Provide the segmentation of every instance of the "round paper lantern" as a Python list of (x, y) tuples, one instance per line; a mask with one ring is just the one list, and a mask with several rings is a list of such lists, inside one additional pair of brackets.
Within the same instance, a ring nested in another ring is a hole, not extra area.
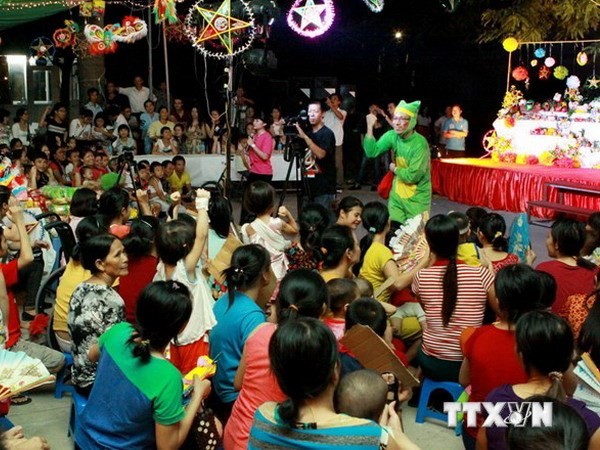
[(515, 80), (518, 81), (523, 81), (530, 77), (527, 68), (523, 66), (518, 66), (512, 71), (512, 75)]
[(536, 59), (534, 59), (530, 61), (531, 68), (532, 67), (536, 67), (538, 64), (538, 60)]
[(537, 48), (534, 52), (535, 57), (538, 58), (544, 58), (546, 54), (546, 53), (545, 49), (540, 47), (541, 48)]
[(502, 44), (506, 52), (511, 52), (515, 51), (518, 47), (519, 45), (517, 40), (513, 37), (510, 37), (505, 39), (504, 40)]
[(561, 66), (557, 66), (554, 70), (554, 77), (558, 79), (559, 80), (563, 80), (567, 77), (569, 73), (568, 69), (564, 66), (560, 65)]
[(579, 66), (584, 66), (587, 64), (588, 60), (588, 56), (586, 52), (582, 51), (577, 54), (576, 60)]
[(554, 66), (556, 62), (554, 58), (553, 57), (549, 57), (545, 59), (545, 66), (549, 67), (553, 67)]

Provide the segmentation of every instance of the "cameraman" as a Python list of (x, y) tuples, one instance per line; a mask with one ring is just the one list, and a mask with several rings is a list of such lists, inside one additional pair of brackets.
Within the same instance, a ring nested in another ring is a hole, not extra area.
[(335, 141), (335, 137), (333, 131), (324, 125), (324, 116), (323, 107), (320, 101), (314, 100), (308, 104), (308, 115), (310, 130), (307, 134), (297, 122), (296, 126), (299, 137), (304, 140), (307, 146), (306, 155), (304, 159), (305, 173), (308, 189), (308, 197), (310, 201), (323, 205), (328, 211), (332, 212), (332, 205), (336, 191)]

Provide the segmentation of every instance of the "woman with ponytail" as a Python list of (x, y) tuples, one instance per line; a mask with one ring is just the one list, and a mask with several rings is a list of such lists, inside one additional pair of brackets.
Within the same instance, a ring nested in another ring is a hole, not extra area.
[(391, 405), (383, 413), (380, 425), (370, 420), (356, 418), (335, 412), (333, 402), (334, 392), (339, 380), (339, 357), (336, 338), (322, 322), (313, 318), (301, 317), (295, 320), (288, 320), (277, 328), (270, 341), (269, 354), (272, 370), (287, 399), (280, 403), (270, 402), (264, 404), (256, 411), (250, 434), (248, 449), (260, 449), (268, 447), (326, 449), (341, 447), (345, 449), (416, 449), (403, 433), (398, 416)]
[(298, 221), (300, 241), (292, 243), (291, 247), (285, 251), (289, 264), (288, 270), (291, 271), (302, 268), (313, 270), (317, 270), (319, 263), (323, 260), (323, 255), (321, 251), (321, 237), (324, 231), (329, 225), (331, 220), (331, 216), (327, 209), (321, 205), (316, 203), (312, 203), (307, 205), (303, 208)]
[[(409, 287), (416, 272), (427, 265), (429, 258), (423, 258), (415, 269), (406, 273), (400, 273), (397, 265), (393, 258), (392, 252), (385, 244), (386, 236), (389, 232), (391, 227), (388, 209), (385, 204), (376, 201), (366, 204), (362, 214), (362, 222), (367, 234), (360, 240), (361, 259), (357, 265), (360, 277), (365, 279), (373, 285), (374, 291), (378, 291), (379, 287), (389, 278), (394, 279), (394, 283), (376, 298), (382, 303), (388, 314), (396, 313), (396, 308), (389, 304), (392, 291), (399, 291)], [(418, 315), (424, 315), (421, 310)]]
[(265, 309), (275, 287), (276, 281), (271, 265), (270, 255), (265, 248), (256, 243), (239, 247), (233, 252), (230, 266), (224, 273), (229, 291), (216, 302), (213, 310), (217, 323), (210, 333), (210, 355), (217, 363), (217, 371), (214, 378), (215, 395), (213, 399), (213, 409), (223, 423), (227, 422), (238, 393), (233, 381), (241, 359), (244, 345), (247, 339), (257, 327), (265, 322)]
[(82, 424), (76, 428), (75, 440), (78, 447), (88, 449), (104, 448), (139, 449), (145, 448), (174, 449), (182, 445), (190, 431), (195, 416), (202, 408), (202, 400), (210, 393), (210, 381), (194, 378), (193, 389), (187, 408), (182, 406), (182, 389), (181, 374), (164, 356), (167, 345), (177, 337), (191, 317), (192, 308), (189, 290), (183, 284), (173, 281), (160, 281), (149, 284), (142, 292), (137, 305), (136, 316), (137, 328), (126, 322), (115, 325), (103, 334), (90, 352), (90, 357), (99, 360), (96, 383), (82, 414), (78, 419)]
[(421, 270), (415, 275), (412, 285), (412, 290), (419, 299), (425, 312), (426, 322), (422, 345), (418, 352), (417, 358), (425, 377), (440, 381), (452, 381), (457, 382), (463, 356), (460, 346), (460, 334), (467, 327), (472, 326), (476, 327), (481, 326), (487, 300), (493, 310), (497, 310), (493, 286), (494, 276), (487, 268), (480, 266), (470, 266), (455, 258), (459, 242), (459, 227), (453, 219), (444, 215), (435, 215), (425, 225), (425, 235), (432, 254), (433, 262), (432, 266)]
[(159, 223), (158, 219), (153, 216), (141, 216), (131, 222), (129, 235), (122, 241), (129, 259), (129, 273), (120, 278), (119, 292), (125, 303), (126, 318), (128, 322), (135, 324), (135, 317), (136, 303), (140, 294), (144, 287), (151, 283), (155, 275), (158, 262), (158, 257), (155, 244)]
[(270, 367), (269, 358), (269, 343), (278, 326), (286, 321), (304, 317), (321, 318), (328, 307), (328, 293), (326, 284), (318, 273), (305, 269), (299, 269), (287, 274), (281, 282), (275, 307), (273, 320), (277, 323), (266, 323), (258, 327), (247, 339), (234, 382), (234, 387), (240, 391), (225, 429), (224, 444), (228, 450), (245, 450), (248, 445), (248, 440), (254, 414), (257, 408), (268, 401), (281, 402), (286, 398), (280, 388)]
[[(581, 401), (568, 397), (563, 386), (563, 376), (570, 368), (574, 350), (573, 335), (567, 321), (547, 311), (534, 311), (524, 314), (516, 323), (516, 349), (528, 378), (525, 383), (512, 385), (505, 384), (494, 390), (487, 397), (485, 402), (507, 402), (519, 404), (534, 395), (545, 395), (567, 404), (576, 410), (586, 423), (591, 439), (588, 449), (600, 448), (600, 418)], [(486, 448), (490, 450), (500, 450), (507, 449), (505, 428), (492, 427), (480, 429), (477, 440), (478, 448)], [(510, 412), (506, 406), (500, 413), (503, 419), (507, 418)]]
[[(477, 233), (477, 237), (482, 246), (480, 250), (491, 263), (495, 274), (503, 267), (510, 265), (519, 263), (519, 258), (516, 254), (508, 253), (508, 241), (505, 236), (506, 230), (506, 224), (504, 218), (500, 215), (496, 213), (488, 213), (479, 219)], [(534, 255), (530, 249), (528, 252), (528, 262), (533, 262)]]
[(553, 312), (563, 317), (568, 316), (567, 305), (567, 297), (578, 294), (587, 294), (593, 291), (595, 287), (598, 268), (592, 263), (580, 256), (586, 239), (585, 224), (568, 219), (561, 219), (554, 222), (546, 240), (548, 255), (552, 259), (539, 264), (536, 269), (550, 274), (555, 278), (557, 286), (556, 296), (551, 308)]
[(353, 266), (360, 261), (360, 257), (361, 253), (359, 244), (354, 232), (350, 227), (338, 224), (334, 224), (327, 228), (323, 233), (321, 237), (321, 251), (323, 255), (322, 267), (320, 273), (326, 283), (332, 279), (345, 278), (353, 279), (354, 275), (352, 271)]

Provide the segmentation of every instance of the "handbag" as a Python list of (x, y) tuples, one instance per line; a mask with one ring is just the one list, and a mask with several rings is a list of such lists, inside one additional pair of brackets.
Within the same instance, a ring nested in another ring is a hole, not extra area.
[(181, 448), (183, 450), (215, 450), (222, 447), (222, 437), (223, 427), (213, 411), (209, 408), (205, 408), (194, 416), (192, 425), (184, 443)]
[(388, 199), (392, 188), (394, 177), (394, 172), (388, 171), (382, 179), (377, 188), (377, 192), (380, 197), (384, 199)]

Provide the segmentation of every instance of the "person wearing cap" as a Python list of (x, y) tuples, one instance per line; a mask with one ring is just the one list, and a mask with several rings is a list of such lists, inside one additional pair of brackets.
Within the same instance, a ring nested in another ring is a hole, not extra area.
[(432, 193), (430, 166), (430, 153), (428, 144), (426, 139), (415, 131), (420, 101), (409, 103), (401, 100), (395, 109), (392, 123), (394, 127), (376, 140), (372, 134), (377, 117), (373, 114), (367, 115), (367, 131), (364, 141), (364, 149), (367, 156), (371, 158), (377, 157), (391, 150), (395, 161), (389, 167), (394, 173), (394, 179), (388, 202), (388, 207), (394, 228), (412, 218), (430, 210)]

